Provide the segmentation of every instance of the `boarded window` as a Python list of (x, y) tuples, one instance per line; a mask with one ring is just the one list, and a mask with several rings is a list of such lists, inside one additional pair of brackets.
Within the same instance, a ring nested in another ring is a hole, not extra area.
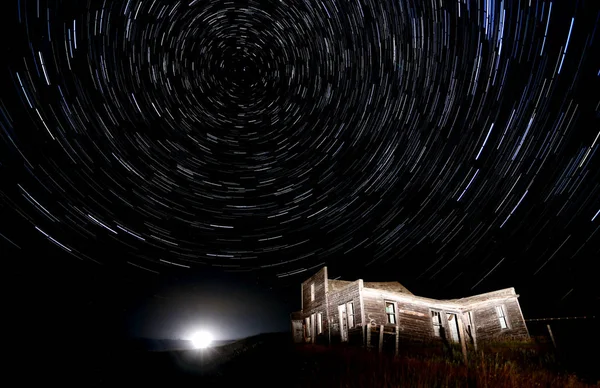
[(322, 334), (323, 330), (323, 324), (322, 317), (322, 313), (317, 313), (317, 334)]
[(508, 327), (507, 316), (506, 318), (504, 307), (503, 305), (499, 305), (501, 306), (496, 306), (496, 310), (498, 317), (500, 323), (501, 329), (507, 329)]
[(310, 289), (311, 301), (314, 301), (315, 299), (315, 288), (314, 283), (311, 283)]
[(392, 302), (387, 302), (386, 300), (386, 307), (387, 323), (390, 324), (396, 324), (396, 313), (395, 304)]
[(441, 316), (441, 312), (439, 311), (431, 311), (431, 315), (434, 332), (434, 336), (440, 337), (441, 335), (441, 329), (442, 325)]
[(353, 302), (348, 302), (347, 305), (346, 312), (347, 310), (348, 328), (352, 328), (355, 326), (354, 317), (354, 313)]

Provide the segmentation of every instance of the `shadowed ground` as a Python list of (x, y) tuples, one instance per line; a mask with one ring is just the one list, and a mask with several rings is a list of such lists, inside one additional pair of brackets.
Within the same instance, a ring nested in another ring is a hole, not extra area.
[(115, 348), (111, 351), (95, 352), (90, 347), (86, 353), (72, 353), (67, 357), (57, 356), (46, 360), (49, 370), (43, 371), (33, 367), (45, 360), (32, 352), (30, 367), (20, 382), (33, 378), (47, 383), (56, 381), (60, 386), (99, 387), (134, 386), (139, 387), (236, 387), (250, 386), (271, 387), (475, 387), (482, 386), (516, 388), (533, 386), (554, 387), (577, 387), (600, 386), (597, 374), (586, 383), (562, 367), (554, 354), (534, 343), (524, 348), (522, 344), (505, 344), (489, 349), (484, 354), (472, 354), (468, 367), (464, 365), (459, 351), (442, 357), (423, 347), (408, 349), (397, 357), (357, 348), (340, 346), (292, 345), (289, 333), (277, 334), (263, 334), (220, 346), (202, 350), (187, 350), (151, 352), (133, 349)]

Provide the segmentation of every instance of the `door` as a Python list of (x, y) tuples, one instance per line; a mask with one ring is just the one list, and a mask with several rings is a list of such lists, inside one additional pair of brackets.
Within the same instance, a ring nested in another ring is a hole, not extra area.
[(348, 331), (347, 318), (346, 305), (344, 304), (338, 306), (340, 325), (340, 331), (341, 341), (345, 343), (348, 339)]
[(452, 342), (459, 342), (459, 330), (458, 325), (457, 316), (458, 315), (454, 314), (449, 313), (451, 314), (447, 314), (448, 318), (449, 337), (448, 339)]
[(302, 320), (292, 320), (292, 322), (293, 338), (295, 343), (302, 343), (303, 341), (303, 325)]

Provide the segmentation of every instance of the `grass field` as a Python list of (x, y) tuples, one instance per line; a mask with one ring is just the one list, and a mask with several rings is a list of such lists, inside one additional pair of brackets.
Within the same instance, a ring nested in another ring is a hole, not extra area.
[(580, 349), (590, 349), (589, 344), (582, 343), (580, 348), (574, 347), (568, 351), (554, 351), (552, 345), (543, 341), (501, 343), (490, 345), (469, 354), (468, 364), (464, 365), (460, 349), (443, 350), (438, 346), (401, 346), (399, 357), (362, 348), (343, 346), (293, 345), (288, 333), (259, 335), (224, 345), (202, 350), (163, 351), (159, 352), (113, 346), (70, 349), (59, 354), (59, 348), (28, 351), (18, 361), (19, 386), (28, 386), (32, 379), (47, 385), (54, 382), (63, 387), (114, 387), (119, 386), (154, 387), (385, 387), (600, 387), (600, 370), (596, 352), (585, 352)]
[(86, 386), (109, 386), (196, 387), (250, 386), (271, 387), (516, 387), (600, 387), (599, 375), (593, 373), (577, 375), (546, 343), (504, 343), (492, 345), (477, 353), (471, 352), (467, 366), (463, 363), (460, 349), (454, 349), (450, 352), (437, 352), (422, 346), (412, 348), (405, 345), (398, 357), (360, 348), (339, 346), (296, 345), (290, 344), (289, 335), (284, 333), (259, 335), (229, 344), (204, 350), (189, 350), (166, 352), (144, 352), (140, 351), (118, 352), (105, 364), (97, 368), (94, 374), (83, 373), (78, 380), (87, 380)]

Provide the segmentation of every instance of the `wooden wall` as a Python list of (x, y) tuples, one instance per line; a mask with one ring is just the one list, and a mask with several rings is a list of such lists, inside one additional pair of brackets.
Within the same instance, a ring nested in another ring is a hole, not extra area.
[[(483, 304), (479, 304), (473, 309), (474, 315), (474, 324), (476, 328), (477, 341), (480, 342), (511, 339), (523, 339), (529, 337), (525, 322), (523, 320), (517, 298), (511, 298), (503, 300), (493, 300)], [(496, 310), (496, 305), (504, 305), (509, 327), (506, 329), (501, 329), (500, 322)]]
[[(313, 314), (315, 314), (315, 320), (317, 313), (322, 313), (323, 325), (323, 333), (319, 336), (315, 336), (315, 343), (322, 343), (324, 340), (328, 342), (328, 338), (324, 338), (328, 333), (326, 328), (327, 324), (326, 301), (326, 290), (328, 286), (327, 273), (327, 267), (324, 267), (302, 283), (302, 310), (299, 315), (302, 317), (302, 321), (304, 325), (304, 318), (309, 318)], [(311, 287), (314, 283), (314, 292), (315, 298), (311, 301)], [(317, 327), (316, 321), (313, 328), (316, 333)], [(307, 338), (307, 340), (312, 341), (312, 338)]]
[[(435, 336), (431, 318), (431, 309), (449, 313), (455, 313), (460, 317), (467, 318), (462, 312), (472, 311), (477, 343), (514, 338), (528, 338), (528, 332), (519, 307), (517, 296), (513, 290), (485, 294), (457, 301), (440, 301), (372, 288), (365, 288), (362, 280), (351, 282), (333, 282), (330, 286), (327, 277), (326, 266), (302, 283), (302, 311), (293, 314), (292, 319), (298, 321), (317, 313), (322, 313), (322, 334), (315, 338), (315, 343), (328, 343), (330, 333), (332, 342), (340, 341), (340, 319), (337, 306), (353, 301), (355, 326), (370, 324), (375, 327), (384, 324), (386, 332), (394, 330), (398, 324), (399, 341), (441, 341), (440, 337)], [(388, 324), (385, 309), (385, 301), (395, 302), (396, 324)], [(504, 305), (509, 326), (506, 330), (501, 329), (495, 305)], [(311, 287), (313, 283), (315, 298), (311, 302)], [(448, 331), (447, 319), (442, 319), (445, 330)], [(357, 331), (356, 339), (362, 338), (362, 331)]]
[[(325, 305), (325, 288), (327, 284), (327, 269), (326, 266), (302, 283), (302, 309), (305, 316), (309, 315), (314, 312), (315, 308)], [(311, 284), (314, 284), (315, 292), (315, 300), (311, 302)]]
[[(362, 280), (353, 281), (345, 284), (337, 283), (337, 287), (328, 287), (327, 271), (325, 267), (302, 283), (302, 300), (303, 310), (295, 318), (301, 317), (303, 319), (311, 316), (311, 314), (322, 313), (323, 332), (315, 338), (315, 343), (329, 343), (329, 330), (331, 325), (331, 333), (332, 341), (337, 342), (340, 340), (338, 305), (353, 302), (354, 308), (354, 321), (355, 325), (362, 325), (361, 315), (360, 290), (362, 287)], [(311, 284), (314, 284), (315, 294), (315, 300), (311, 302)], [(329, 321), (327, 315), (327, 308), (329, 305)], [(326, 288), (329, 288), (329, 292), (326, 296)]]
[[(466, 311), (473, 311), (473, 316), (477, 342), (512, 339), (523, 339), (529, 337), (528, 332), (519, 307), (517, 297), (493, 299), (489, 301), (474, 303), (472, 308), (468, 305), (452, 305), (441, 301), (436, 304), (434, 300), (429, 303), (417, 298), (412, 302), (408, 296), (397, 296), (392, 293), (387, 293), (374, 289), (365, 288), (362, 293), (365, 313), (365, 322), (377, 326), (382, 324), (386, 326), (394, 326), (387, 323), (387, 317), (385, 311), (385, 301), (392, 301), (396, 303), (396, 315), (400, 339), (402, 341), (419, 341), (442, 340), (434, 334), (431, 316), (431, 309), (436, 310), (466, 318)], [(509, 326), (506, 330), (501, 329), (500, 323), (496, 310), (496, 305), (504, 305)], [(447, 320), (442, 317), (442, 324), (447, 333), (449, 329)]]
[(358, 281), (352, 282), (345, 287), (336, 291), (332, 291), (328, 296), (332, 340), (335, 335), (337, 338), (340, 334), (340, 320), (338, 310), (338, 305), (353, 302), (354, 308), (354, 321), (355, 325), (362, 325), (361, 317), (362, 311), (360, 301), (360, 290), (362, 286), (362, 280), (356, 280)]
[(363, 300), (365, 311), (365, 317), (366, 323), (378, 326), (382, 324), (386, 326), (395, 326), (387, 323), (387, 316), (385, 310), (385, 301), (392, 301), (396, 303), (396, 317), (399, 328), (399, 335), (401, 340), (429, 340), (433, 338), (433, 328), (431, 322), (429, 307), (423, 305), (407, 302), (405, 298), (396, 298), (391, 294), (383, 294), (377, 290), (371, 289), (364, 289), (363, 294)]

